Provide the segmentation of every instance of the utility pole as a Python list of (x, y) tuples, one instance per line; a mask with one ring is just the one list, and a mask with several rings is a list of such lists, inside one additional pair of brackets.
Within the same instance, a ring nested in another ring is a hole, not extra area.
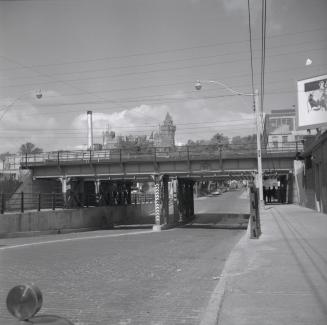
[(261, 115), (261, 110), (259, 106), (259, 94), (258, 90), (255, 90), (255, 105), (256, 123), (256, 127), (257, 147), (257, 163), (258, 165), (257, 184), (259, 191), (259, 206), (262, 207), (264, 206), (263, 201), (263, 190), (262, 169), (262, 161), (261, 140), (261, 126), (262, 122)]

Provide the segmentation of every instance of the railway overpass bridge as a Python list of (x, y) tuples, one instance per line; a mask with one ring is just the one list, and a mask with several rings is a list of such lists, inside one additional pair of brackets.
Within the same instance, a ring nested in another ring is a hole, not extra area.
[[(154, 182), (155, 196), (156, 225), (173, 223), (169, 216), (169, 185), (173, 193), (175, 217), (179, 220), (186, 220), (192, 217), (194, 213), (193, 192), (195, 183), (210, 180), (254, 180), (257, 173), (257, 152), (255, 146), (243, 145), (214, 145), (209, 146), (177, 146), (173, 148), (157, 148), (153, 147), (144, 149), (137, 148), (133, 150), (115, 149), (108, 150), (64, 151), (50, 152), (34, 155), (27, 155), (17, 158), (21, 168), (30, 170), (34, 182), (57, 181), (66, 203), (68, 207), (83, 206), (88, 193), (95, 193), (96, 204), (109, 205), (119, 202), (131, 203), (131, 191), (133, 182)], [(301, 150), (299, 143), (288, 143), (287, 146), (267, 146), (262, 149), (262, 163), (264, 177), (277, 176), (285, 178), (287, 185), (293, 170), (294, 161)]]

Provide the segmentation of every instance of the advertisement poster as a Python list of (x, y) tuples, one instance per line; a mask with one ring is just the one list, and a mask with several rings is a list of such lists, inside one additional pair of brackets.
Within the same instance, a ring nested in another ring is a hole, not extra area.
[(327, 126), (327, 75), (320, 76), (300, 81), (297, 82), (298, 99), (297, 120), (297, 129), (308, 129), (315, 128), (323, 126)]

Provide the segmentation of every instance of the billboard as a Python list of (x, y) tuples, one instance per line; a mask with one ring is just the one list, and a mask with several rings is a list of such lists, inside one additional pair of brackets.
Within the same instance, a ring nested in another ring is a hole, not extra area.
[(327, 75), (324, 75), (300, 81), (297, 82), (298, 101), (297, 118), (297, 129), (306, 129), (315, 128), (323, 126), (327, 126)]

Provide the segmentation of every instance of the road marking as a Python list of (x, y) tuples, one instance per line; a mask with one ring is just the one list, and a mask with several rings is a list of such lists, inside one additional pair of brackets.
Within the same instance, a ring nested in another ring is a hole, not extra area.
[(56, 243), (73, 241), (89, 239), (105, 238), (116, 237), (126, 236), (130, 235), (149, 234), (154, 233), (151, 229), (146, 231), (132, 232), (116, 234), (99, 235), (93, 236), (86, 236), (82, 237), (68, 238), (53, 240), (37, 242), (28, 243), (15, 245), (0, 247), (0, 251), (10, 249), (24, 247), (41, 245), (48, 244)]

